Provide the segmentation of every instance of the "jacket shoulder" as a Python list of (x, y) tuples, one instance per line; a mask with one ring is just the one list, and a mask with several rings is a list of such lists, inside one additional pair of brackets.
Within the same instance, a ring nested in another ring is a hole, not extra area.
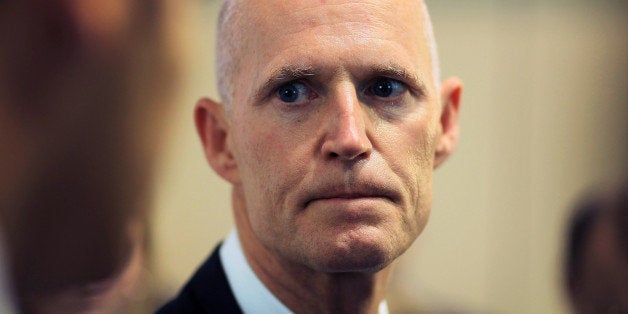
[(179, 294), (173, 299), (156, 311), (157, 314), (209, 313), (241, 314), (242, 312), (237, 303), (229, 285), (218, 253), (220, 248), (220, 244), (212, 253), (209, 257), (186, 284)]

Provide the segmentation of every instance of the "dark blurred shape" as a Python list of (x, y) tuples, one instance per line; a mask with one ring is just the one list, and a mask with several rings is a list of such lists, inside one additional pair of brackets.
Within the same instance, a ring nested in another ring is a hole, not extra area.
[(15, 302), (21, 313), (123, 312), (125, 298), (130, 298), (141, 275), (145, 255), (148, 207), (147, 201), (152, 166), (166, 112), (168, 91), (174, 68), (163, 40), (164, 3), (160, 1), (122, 0), (29, 0), (0, 2), (0, 186), (0, 227), (8, 260)]
[(566, 256), (565, 275), (566, 287), (575, 313), (628, 313), (628, 180), (618, 187), (594, 194), (586, 198), (577, 206), (572, 218), (569, 229)]

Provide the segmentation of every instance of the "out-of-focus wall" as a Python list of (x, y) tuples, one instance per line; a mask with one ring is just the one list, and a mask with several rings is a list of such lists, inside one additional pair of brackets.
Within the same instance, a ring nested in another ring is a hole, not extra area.
[[(462, 140), (458, 151), (435, 175), (434, 207), (427, 229), (400, 262), (391, 285), (396, 300), (417, 304), (428, 311), (447, 308), (480, 312), (535, 313), (556, 313), (567, 312), (561, 289), (561, 264), (564, 229), (569, 207), (578, 193), (590, 185), (617, 178), (628, 173), (627, 110), (626, 74), (628, 45), (626, 7), (621, 1), (440, 1), (429, 1), (445, 75), (458, 74), (465, 83), (461, 119)], [(161, 156), (153, 221), (153, 268), (158, 286), (167, 294), (174, 294), (228, 231), (232, 223), (229, 186), (211, 171), (205, 160), (193, 126), (192, 107), (197, 98), (206, 95), (217, 98), (213, 68), (213, 47), (218, 1), (196, 2), (185, 8), (176, 35), (180, 37), (185, 65), (183, 86), (169, 132), (169, 143)]]
[(168, 128), (165, 148), (161, 156), (157, 171), (154, 204), (152, 250), (152, 265), (155, 278), (152, 284), (169, 295), (174, 294), (231, 228), (232, 220), (230, 205), (230, 190), (226, 182), (220, 179), (210, 168), (206, 161), (194, 127), (193, 116), (193, 108), (196, 101), (203, 96), (218, 98), (215, 76), (213, 69), (215, 30), (219, 1), (188, 0), (185, 5), (177, 5), (179, 20), (172, 25), (172, 37), (181, 46), (179, 60), (183, 60), (181, 88), (179, 95), (175, 100), (175, 110)]

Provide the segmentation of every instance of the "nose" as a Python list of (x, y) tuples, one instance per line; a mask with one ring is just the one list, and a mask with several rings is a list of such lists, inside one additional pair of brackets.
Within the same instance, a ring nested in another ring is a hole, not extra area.
[(348, 161), (369, 157), (373, 149), (372, 143), (367, 134), (367, 124), (368, 114), (359, 102), (354, 88), (350, 88), (345, 92), (339, 95), (330, 105), (330, 109), (327, 113), (325, 125), (325, 136), (321, 148), (323, 156), (330, 159), (338, 159)]

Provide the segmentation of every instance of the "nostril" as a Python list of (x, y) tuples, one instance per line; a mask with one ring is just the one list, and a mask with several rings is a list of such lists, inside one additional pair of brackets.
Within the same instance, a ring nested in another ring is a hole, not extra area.
[(370, 149), (359, 149), (342, 147), (336, 150), (328, 150), (326, 154), (327, 158), (331, 159), (335, 159), (352, 160), (368, 158), (370, 154)]

